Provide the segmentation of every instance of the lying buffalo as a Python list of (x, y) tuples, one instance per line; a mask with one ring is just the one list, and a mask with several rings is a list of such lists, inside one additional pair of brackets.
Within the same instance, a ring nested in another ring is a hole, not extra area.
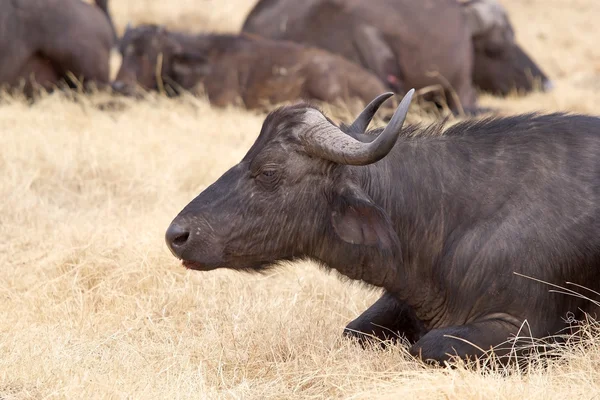
[[(438, 361), (449, 359), (449, 355), (477, 356), (517, 334), (536, 338), (554, 334), (595, 307), (590, 300), (550, 292), (549, 284), (564, 285), (569, 281), (600, 291), (600, 158), (600, 118), (561, 114), (525, 115), (460, 122), (444, 130), (443, 125), (402, 127), (413, 94), (410, 90), (386, 127), (364, 133), (376, 109), (391, 93), (376, 98), (350, 127), (339, 128), (313, 106), (301, 104), (280, 108), (267, 116), (258, 137), (244, 158), (194, 199), (176, 216), (166, 232), (166, 244), (187, 268), (205, 271), (217, 269), (260, 270), (283, 260), (311, 259), (352, 279), (385, 289), (386, 295), (349, 329), (358, 327), (370, 334), (373, 322), (413, 338), (411, 354)], [(497, 356), (507, 356), (507, 347), (494, 349)]]
[(97, 0), (95, 6), (79, 0), (14, 0), (0, 2), (0, 31), (5, 33), (0, 36), (0, 53), (2, 57), (0, 68), (0, 86), (10, 89), (22, 87), (27, 95), (31, 95), (35, 87), (50, 89), (64, 79), (73, 84), (68, 75), (72, 74), (75, 78), (101, 85), (109, 83), (109, 58), (111, 49), (115, 42), (114, 28), (108, 13), (107, 0)]
[[(378, 78), (354, 63), (320, 49), (310, 48), (291, 42), (276, 41), (249, 35), (210, 34), (192, 35), (168, 31), (164, 28), (156, 25), (145, 25), (132, 29), (127, 29), (121, 41), (120, 48), (123, 55), (123, 62), (113, 86), (116, 91), (129, 92), (136, 83), (147, 89), (158, 89), (161, 82), (191, 90), (203, 86), (211, 103), (220, 106), (235, 104), (241, 99), (245, 107), (252, 109), (292, 100), (311, 99), (332, 103), (341, 102), (347, 103), (354, 99), (360, 100), (363, 105), (385, 88)], [(161, 79), (156, 78), (159, 70)]]
[(473, 61), (471, 36), (460, 5), (454, 0), (423, 1), (405, 0), (320, 0), (308, 1), (286, 0), (260, 0), (248, 15), (241, 31), (279, 40), (288, 40), (322, 48), (338, 54), (371, 70), (391, 89), (398, 93), (405, 93), (409, 87), (423, 88), (432, 85), (441, 85), (445, 90), (447, 102), (453, 111), (463, 109), (473, 111), (477, 108), (476, 96), (471, 79)]
[(506, 95), (515, 90), (524, 93), (529, 92), (537, 88), (547, 90), (552, 88), (552, 83), (540, 68), (525, 52), (515, 40), (515, 33), (506, 11), (496, 0), (469, 0), (462, 3), (472, 35), (474, 50), (473, 82), (480, 90), (499, 95)]
[(504, 9), (494, 0), (472, 0), (462, 4), (454, 0), (421, 1), (403, 0), (317, 0), (306, 2), (291, 0), (260, 0), (251, 11), (243, 25), (242, 31), (261, 35), (269, 38), (290, 40), (323, 48), (361, 64), (375, 73), (393, 90), (403, 93), (407, 87), (421, 87), (440, 83), (448, 89), (447, 98), (452, 104), (453, 98), (450, 88), (455, 90), (464, 109), (472, 109), (476, 106), (472, 83), (484, 91), (505, 94), (513, 88), (523, 91), (531, 90), (533, 80), (550, 87), (546, 77), (537, 66), (514, 41), (514, 32)]

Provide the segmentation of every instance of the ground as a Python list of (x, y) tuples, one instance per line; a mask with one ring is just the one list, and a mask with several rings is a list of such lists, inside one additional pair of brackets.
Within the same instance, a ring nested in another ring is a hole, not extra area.
[[(184, 205), (243, 156), (258, 134), (264, 115), (235, 109), (213, 110), (204, 100), (189, 98), (170, 100), (154, 96), (143, 102), (110, 99), (123, 107), (107, 108), (103, 96), (67, 98), (53, 94), (33, 106), (14, 100), (0, 102), (0, 233), (4, 239), (0, 244), (0, 399), (164, 399), (205, 398), (286, 399), (290, 398), (527, 399), (600, 399), (600, 340), (591, 338), (586, 348), (573, 348), (545, 369), (532, 366), (529, 372), (471, 371), (461, 367), (454, 369), (430, 369), (410, 359), (402, 345), (383, 351), (363, 350), (339, 338), (343, 327), (376, 299), (379, 292), (343, 281), (307, 263), (289, 265), (262, 276), (225, 271), (189, 272), (167, 250), (163, 237), (169, 223)], [(516, 27), (518, 39), (554, 80), (557, 89), (550, 93), (504, 99), (482, 96), (482, 104), (508, 112), (565, 110), (600, 115), (600, 51), (596, 23), (600, 18), (600, 4), (595, 0), (504, 0)], [(130, 0), (110, 3), (120, 33), (127, 23), (160, 22), (183, 29), (236, 31), (254, 1)]]

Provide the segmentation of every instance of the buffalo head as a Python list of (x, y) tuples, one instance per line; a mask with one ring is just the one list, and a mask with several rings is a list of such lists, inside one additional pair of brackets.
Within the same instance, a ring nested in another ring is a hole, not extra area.
[(151, 24), (132, 28), (128, 25), (119, 45), (119, 50), (122, 56), (122, 63), (112, 88), (120, 92), (129, 92), (137, 84), (145, 89), (154, 90), (159, 89), (159, 82), (166, 84), (175, 83), (180, 84), (193, 68), (195, 74), (202, 74), (208, 67), (206, 58), (198, 51), (186, 49), (178, 38), (162, 26)]
[(411, 90), (403, 99), (386, 128), (373, 140), (360, 140), (376, 110), (392, 93), (382, 94), (371, 102), (345, 133), (317, 109), (304, 103), (277, 109), (267, 116), (257, 139), (243, 159), (202, 192), (177, 215), (166, 232), (166, 243), (170, 250), (188, 268), (205, 271), (220, 268), (260, 270), (279, 261), (307, 258), (326, 264), (352, 279), (363, 279), (375, 284), (381, 283), (399, 255), (399, 240), (387, 213), (373, 201), (362, 188), (355, 166), (366, 166), (384, 158), (396, 143), (415, 90)]
[(529, 92), (537, 88), (547, 90), (551, 88), (552, 84), (540, 68), (515, 41), (515, 33), (506, 11), (496, 0), (469, 0), (462, 3), (468, 26), (471, 30), (474, 52), (473, 80), (475, 85), (481, 90), (500, 95), (506, 95), (513, 90), (520, 92)]

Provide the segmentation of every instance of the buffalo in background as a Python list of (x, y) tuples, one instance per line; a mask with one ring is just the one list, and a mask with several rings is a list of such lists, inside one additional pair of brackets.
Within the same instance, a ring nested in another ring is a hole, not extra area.
[(473, 48), (470, 31), (465, 19), (461, 5), (455, 0), (369, 0), (317, 0), (307, 1), (285, 0), (260, 0), (248, 15), (242, 27), (242, 32), (252, 33), (278, 40), (288, 40), (322, 48), (341, 55), (373, 72), (395, 93), (405, 93), (408, 88), (414, 87), (418, 89), (434, 85), (443, 87), (447, 103), (452, 111), (477, 111), (476, 93), (472, 84)]
[(463, 2), (452, 0), (370, 0), (316, 0), (300, 2), (293, 0), (260, 0), (250, 12), (242, 27), (242, 31), (282, 40), (290, 40), (323, 48), (340, 54), (374, 72), (392, 90), (403, 94), (407, 87), (423, 88), (429, 85), (440, 84), (445, 88), (447, 100), (452, 110), (456, 111), (459, 105), (453, 95), (455, 91), (463, 108), (467, 110), (477, 109), (473, 87), (496, 94), (505, 95), (514, 90), (525, 92), (533, 90), (535, 81), (544, 89), (552, 87), (547, 77), (515, 41), (514, 32), (505, 9), (495, 0), (474, 0)]
[(62, 81), (75, 85), (69, 74), (78, 80), (83, 80), (85, 85), (93, 82), (98, 86), (109, 85), (109, 60), (111, 49), (115, 43), (116, 35), (108, 9), (107, 0), (96, 0), (96, 5), (87, 4), (79, 0), (13, 0), (0, 2), (0, 31), (4, 32), (0, 37), (0, 53), (2, 57), (0, 68), (0, 86), (12, 90), (20, 88), (28, 95), (32, 95), (36, 87), (50, 90)]
[[(211, 103), (220, 106), (240, 103), (247, 108), (258, 108), (283, 101), (318, 100), (329, 103), (347, 103), (357, 99), (364, 103), (388, 88), (402, 95), (410, 86), (421, 90), (417, 93), (427, 100), (435, 100), (439, 87), (445, 102), (454, 113), (476, 113), (482, 111), (477, 102), (476, 88), (504, 96), (514, 90), (525, 92), (535, 89), (537, 82), (543, 90), (552, 86), (547, 77), (515, 41), (515, 34), (505, 9), (495, 0), (370, 0), (313, 0), (300, 2), (293, 0), (259, 0), (249, 13), (241, 29), (242, 35), (190, 34), (149, 29), (147, 24), (137, 29), (128, 29), (119, 46), (124, 60), (113, 89), (122, 94), (130, 94), (134, 82), (147, 89), (156, 89), (163, 86), (195, 91), (202, 85)], [(0, 71), (0, 87), (23, 90), (30, 96), (36, 88), (51, 89), (63, 82), (74, 88), (79, 80), (102, 88), (109, 86), (109, 56), (117, 38), (108, 7), (108, 0), (95, 0), (95, 6), (79, 0), (14, 0), (0, 3), (0, 26), (7, 34), (0, 38), (0, 51), (4, 56)], [(175, 48), (185, 49), (186, 58), (176, 54)]]
[(552, 83), (540, 68), (522, 48), (516, 41), (514, 28), (511, 23), (507, 12), (502, 5), (495, 0), (470, 0), (462, 3), (463, 8), (472, 36), (474, 52), (473, 81), (476, 87), (483, 91), (498, 95), (507, 95), (512, 91), (524, 93), (530, 92), (537, 88), (544, 90), (552, 89)]
[(254, 35), (210, 34), (195, 35), (170, 31), (158, 25), (144, 25), (134, 28), (128, 28), (124, 34), (119, 47), (124, 59), (113, 86), (115, 90), (124, 93), (131, 93), (136, 85), (153, 90), (160, 89), (159, 85), (170, 86), (175, 92), (180, 88), (194, 92), (198, 86), (202, 86), (211, 104), (222, 107), (239, 103), (249, 109), (258, 109), (264, 106), (303, 99), (321, 101), (333, 104), (339, 103), (348, 104), (358, 100), (362, 106), (386, 89), (383, 83), (370, 72), (338, 55), (316, 48), (309, 48), (293, 42), (276, 41)]

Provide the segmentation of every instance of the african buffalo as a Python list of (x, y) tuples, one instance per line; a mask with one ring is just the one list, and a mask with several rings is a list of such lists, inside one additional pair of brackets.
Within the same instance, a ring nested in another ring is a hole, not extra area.
[[(121, 41), (120, 48), (123, 55), (123, 62), (113, 86), (116, 91), (128, 92), (136, 83), (148, 89), (157, 89), (160, 82), (173, 83), (187, 90), (194, 89), (198, 85), (202, 85), (211, 103), (218, 106), (234, 105), (240, 98), (245, 107), (252, 109), (291, 100), (310, 99), (333, 103), (340, 101), (347, 103), (354, 99), (360, 100), (362, 107), (385, 88), (378, 78), (358, 65), (320, 49), (310, 48), (291, 42), (275, 41), (253, 35), (209, 34), (193, 35), (169, 31), (157, 25), (146, 25), (131, 29), (127, 29)], [(157, 80), (157, 71), (160, 71), (161, 80)], [(159, 64), (159, 54), (163, 59)]]
[(514, 33), (505, 10), (493, 0), (473, 0), (463, 4), (453, 0), (370, 0), (317, 0), (307, 1), (285, 0), (260, 0), (247, 16), (241, 31), (276, 39), (290, 40), (323, 48), (361, 64), (372, 71), (394, 91), (404, 93), (407, 87), (421, 87), (441, 83), (447, 90), (446, 96), (453, 110), (457, 109), (451, 88), (455, 90), (463, 107), (468, 110), (476, 109), (476, 97), (473, 91), (473, 82), (482, 90), (504, 94), (514, 87), (523, 91), (532, 90), (532, 77), (548, 87), (547, 79), (537, 66), (514, 41)]
[(307, 1), (285, 0), (260, 0), (248, 15), (242, 27), (242, 31), (280, 40), (289, 40), (325, 49), (338, 54), (371, 70), (391, 89), (398, 93), (405, 93), (409, 87), (423, 88), (432, 85), (439, 85), (444, 88), (445, 96), (449, 106), (455, 112), (461, 110), (476, 111), (476, 94), (471, 82), (472, 64), (472, 46), (469, 29), (466, 24), (461, 7), (455, 0), (416, 0), (317, 0)]
[(108, 13), (107, 0), (97, 0), (95, 6), (78, 0), (15, 0), (0, 2), (0, 31), (6, 32), (0, 36), (0, 53), (2, 57), (0, 68), (0, 86), (10, 89), (21, 87), (27, 95), (32, 95), (36, 86), (50, 90), (64, 78), (68, 83), (75, 84), (69, 78), (69, 73), (78, 79), (83, 78), (85, 84), (92, 82), (99, 86), (109, 83), (109, 58), (111, 49), (115, 42), (114, 28)]
[[(204, 271), (225, 268), (250, 271), (262, 270), (282, 260), (311, 259), (348, 277), (385, 289), (385, 296), (363, 315), (360, 327), (371, 333), (367, 322), (381, 323), (414, 339), (410, 352), (427, 360), (443, 361), (454, 355), (464, 357), (477, 356), (517, 334), (537, 338), (556, 333), (573, 321), (596, 306), (589, 300), (550, 292), (548, 284), (563, 285), (568, 281), (600, 291), (600, 154), (600, 118), (561, 114), (533, 114), (462, 121), (445, 129), (442, 122), (428, 127), (402, 126), (413, 94), (410, 90), (386, 127), (364, 133), (376, 109), (391, 93), (377, 97), (350, 127), (338, 127), (313, 106), (303, 103), (277, 109), (267, 116), (257, 139), (243, 159), (191, 201), (174, 219), (166, 231), (166, 244), (186, 268)], [(507, 347), (494, 349), (497, 357), (507, 356)]]
[(520, 46), (515, 39), (515, 33), (507, 12), (497, 0), (469, 0), (462, 3), (463, 8), (472, 36), (474, 51), (473, 81), (476, 87), (483, 91), (499, 95), (506, 95), (513, 91), (525, 93), (534, 90), (537, 84), (539, 89), (548, 90), (552, 88), (552, 83), (540, 68)]

